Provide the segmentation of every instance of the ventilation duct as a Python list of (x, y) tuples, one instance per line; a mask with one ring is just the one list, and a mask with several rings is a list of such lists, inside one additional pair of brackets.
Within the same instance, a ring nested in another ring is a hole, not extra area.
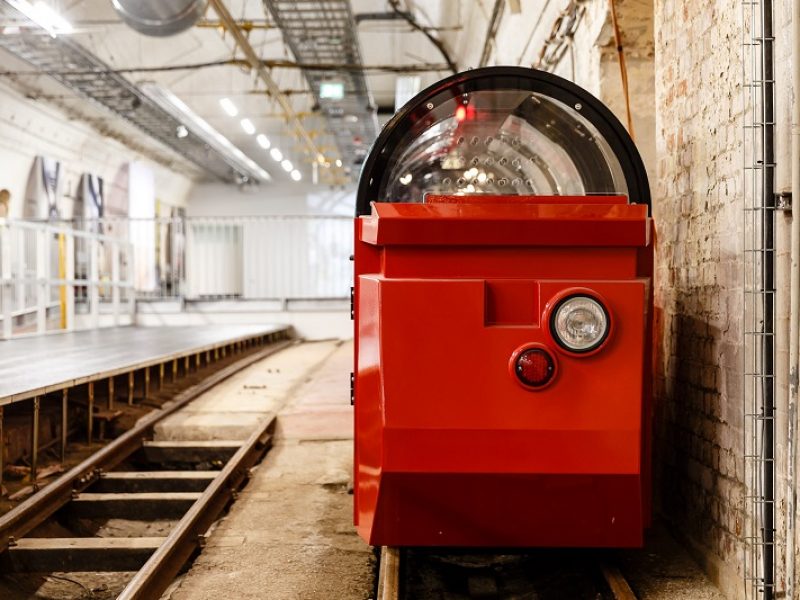
[(190, 28), (204, 15), (208, 0), (171, 0), (167, 2), (160, 0), (112, 0), (114, 8), (126, 24), (137, 31), (145, 35), (162, 37), (174, 35)]

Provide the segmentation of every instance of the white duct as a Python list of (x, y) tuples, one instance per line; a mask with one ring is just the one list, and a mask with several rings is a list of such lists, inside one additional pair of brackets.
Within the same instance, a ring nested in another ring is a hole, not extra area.
[(126, 24), (144, 35), (162, 37), (174, 35), (192, 27), (204, 14), (208, 0), (171, 0), (167, 2), (160, 0), (112, 0), (114, 8)]

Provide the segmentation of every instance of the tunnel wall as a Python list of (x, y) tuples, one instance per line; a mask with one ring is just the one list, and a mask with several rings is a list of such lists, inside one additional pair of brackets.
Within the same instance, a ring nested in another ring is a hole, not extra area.
[(743, 578), (741, 534), (744, 528), (742, 358), (743, 270), (742, 257), (743, 190), (742, 69), (740, 18), (741, 6), (733, 0), (713, 3), (692, 3), (662, 0), (655, 5), (656, 170), (653, 211), (658, 230), (656, 305), (660, 314), (661, 341), (657, 353), (655, 437), (656, 494), (662, 510), (714, 580), (729, 597), (740, 596)]
[(22, 218), (26, 186), (36, 156), (41, 155), (61, 161), (63, 170), (62, 207), (71, 216), (73, 202), (78, 193), (81, 174), (86, 172), (101, 176), (107, 185), (106, 198), (122, 196), (127, 205), (127, 169), (130, 162), (140, 162), (153, 172), (158, 198), (161, 202), (174, 206), (185, 205), (192, 183), (190, 178), (153, 161), (125, 144), (129, 140), (118, 135), (113, 136), (99, 117), (90, 125), (67, 106), (58, 106), (51, 102), (33, 100), (4, 82), (0, 82), (0, 189), (8, 189), (11, 194), (10, 217)]

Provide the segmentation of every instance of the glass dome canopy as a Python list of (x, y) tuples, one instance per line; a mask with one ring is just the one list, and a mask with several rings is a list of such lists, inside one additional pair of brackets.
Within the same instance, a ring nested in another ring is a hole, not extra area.
[(364, 164), (358, 188), (357, 215), (368, 214), (370, 202), (423, 202), (426, 194), (578, 195), (625, 195), (633, 202), (650, 205), (649, 186), (642, 161), (632, 141), (620, 123), (600, 101), (572, 83), (549, 73), (518, 67), (490, 67), (457, 74), (426, 89), (406, 104), (385, 126)]

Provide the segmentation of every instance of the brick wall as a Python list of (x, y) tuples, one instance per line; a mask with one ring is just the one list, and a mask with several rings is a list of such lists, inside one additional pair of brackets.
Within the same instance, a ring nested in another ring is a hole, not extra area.
[(657, 300), (663, 334), (659, 351), (655, 424), (656, 498), (719, 586), (732, 598), (741, 593), (743, 502), (742, 362), (741, 345), (742, 283), (741, 242), (743, 166), (742, 150), (742, 71), (739, 1), (686, 2), (658, 0), (655, 7), (656, 146), (657, 172), (654, 184), (654, 215), (658, 225)]

